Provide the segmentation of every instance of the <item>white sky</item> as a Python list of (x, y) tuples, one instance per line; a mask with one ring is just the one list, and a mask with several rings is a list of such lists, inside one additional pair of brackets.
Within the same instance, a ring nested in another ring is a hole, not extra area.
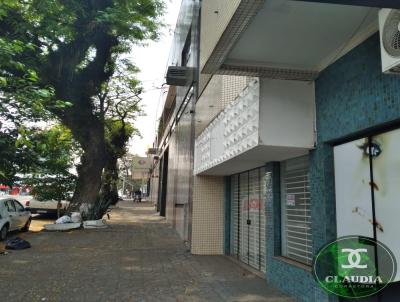
[(165, 83), (164, 77), (168, 61), (169, 53), (172, 43), (173, 35), (180, 8), (181, 0), (165, 0), (167, 8), (164, 18), (164, 22), (167, 26), (162, 30), (162, 34), (158, 42), (151, 42), (144, 46), (138, 46), (133, 48), (131, 54), (134, 61), (141, 71), (137, 76), (143, 83), (146, 92), (142, 94), (143, 101), (142, 102), (146, 116), (139, 118), (136, 122), (136, 126), (142, 134), (143, 138), (135, 137), (130, 144), (130, 153), (144, 156), (148, 148), (152, 146), (155, 138), (156, 128), (156, 121), (162, 109), (164, 98), (160, 98), (161, 89), (155, 89)]

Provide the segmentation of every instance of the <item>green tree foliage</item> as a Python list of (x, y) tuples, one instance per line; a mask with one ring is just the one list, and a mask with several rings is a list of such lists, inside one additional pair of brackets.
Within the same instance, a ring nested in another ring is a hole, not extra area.
[(16, 144), (15, 146), (16, 141), (16, 137), (12, 133), (0, 132), (0, 184), (7, 185), (11, 187), (16, 179), (15, 176), (18, 170), (17, 166)]
[(31, 186), (33, 195), (40, 200), (62, 200), (66, 199), (75, 186), (76, 176), (72, 173), (74, 166), (74, 161), (80, 150), (79, 146), (74, 140), (70, 131), (61, 125), (56, 125), (51, 128), (37, 131), (28, 130), (21, 131), (22, 135), (18, 139), (16, 143), (16, 147), (19, 152), (21, 166), (19, 167), (21, 171), (25, 176), (22, 182)]
[[(51, 87), (39, 87), (37, 70), (26, 60), (25, 54), (35, 50), (35, 45), (31, 42), (18, 39), (18, 35), (4, 35), (0, 28), (0, 112), (3, 122), (6, 121), (10, 124), (19, 124), (24, 121), (36, 120), (44, 117), (46, 112), (45, 105), (52, 106), (51, 99), (53, 95), (53, 91)], [(0, 23), (7, 18), (13, 18), (13, 14), (15, 10), (22, 9), (22, 5), (19, 1), (3, 0), (0, 4)], [(59, 105), (61, 102), (55, 103)]]
[[(0, 65), (0, 80), (2, 90), (8, 97), (9, 104), (19, 99), (25, 106), (18, 107), (34, 111), (47, 111), (52, 113), (69, 129), (84, 151), (78, 169), (78, 179), (73, 202), (77, 206), (87, 202), (91, 208), (98, 200), (98, 195), (101, 185), (102, 171), (107, 161), (104, 120), (99, 115), (93, 98), (98, 95), (114, 73), (118, 57), (129, 50), (132, 44), (156, 38), (159, 25), (159, 17), (163, 10), (163, 0), (26, 0), (22, 1), (2, 0), (0, 6), (0, 61), (6, 63)], [(28, 98), (17, 97), (20, 90), (15, 87), (33, 87), (27, 91), (34, 94)], [(11, 51), (6, 50), (12, 44)]]

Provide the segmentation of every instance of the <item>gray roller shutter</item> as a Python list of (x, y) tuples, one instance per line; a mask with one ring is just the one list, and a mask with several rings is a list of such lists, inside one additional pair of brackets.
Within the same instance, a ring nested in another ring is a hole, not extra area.
[(311, 221), (310, 195), (309, 180), (309, 158), (306, 156), (282, 162), (281, 166), (282, 224), (282, 254), (287, 257), (310, 266), (312, 262), (312, 244)]

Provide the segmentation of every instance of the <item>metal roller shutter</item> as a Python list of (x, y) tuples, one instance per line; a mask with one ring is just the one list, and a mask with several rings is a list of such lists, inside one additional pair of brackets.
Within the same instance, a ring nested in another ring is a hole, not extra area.
[(284, 256), (305, 264), (311, 265), (312, 261), (312, 245), (311, 222), (310, 196), (309, 183), (309, 161), (308, 156), (293, 159), (283, 162), (281, 166), (282, 204), (282, 251)]

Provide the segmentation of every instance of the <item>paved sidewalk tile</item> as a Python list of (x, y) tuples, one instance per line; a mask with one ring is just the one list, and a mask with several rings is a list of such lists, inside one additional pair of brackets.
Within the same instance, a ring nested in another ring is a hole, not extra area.
[(266, 283), (266, 281), (246, 271), (225, 257), (219, 256), (192, 256), (170, 225), (155, 213), (154, 208), (146, 204), (133, 205), (128, 202), (122, 202), (112, 211), (108, 229), (96, 230), (79, 230), (62, 233), (51, 233), (47, 232), (29, 233), (23, 236), (32, 244), (31, 250), (15, 251), (0, 257), (0, 302), (37, 301), (81, 301), (86, 302), (119, 301), (176, 301), (257, 301), (284, 302), (292, 300)]

